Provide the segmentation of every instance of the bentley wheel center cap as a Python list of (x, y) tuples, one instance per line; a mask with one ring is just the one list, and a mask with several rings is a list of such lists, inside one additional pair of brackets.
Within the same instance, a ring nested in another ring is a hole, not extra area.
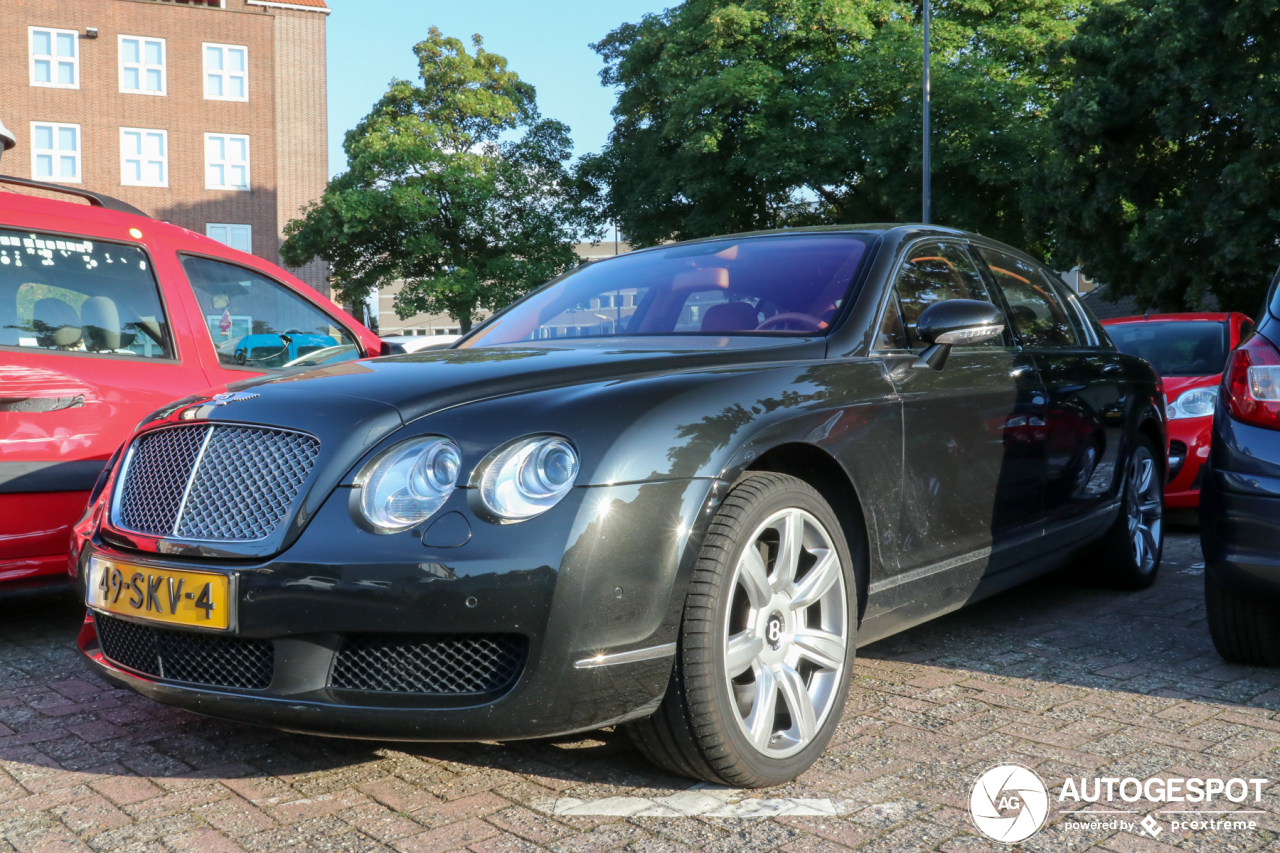
[(774, 611), (769, 617), (766, 623), (766, 640), (772, 649), (776, 651), (781, 647), (785, 631), (785, 622), (781, 613)]

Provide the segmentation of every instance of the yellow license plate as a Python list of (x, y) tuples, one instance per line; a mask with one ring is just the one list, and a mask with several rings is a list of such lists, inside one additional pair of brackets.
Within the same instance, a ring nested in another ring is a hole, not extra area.
[(94, 556), (90, 558), (87, 603), (89, 607), (108, 612), (157, 622), (226, 630), (230, 625), (230, 578), (221, 573), (178, 570), (122, 562)]

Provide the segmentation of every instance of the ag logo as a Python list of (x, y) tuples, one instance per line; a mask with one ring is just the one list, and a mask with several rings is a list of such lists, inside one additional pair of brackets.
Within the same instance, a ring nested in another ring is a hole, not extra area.
[(1021, 765), (1010, 764), (993, 767), (982, 774), (972, 789), (969, 807), (974, 823), (981, 832), (993, 840), (1006, 843), (1015, 843), (1031, 837), (1044, 825), (1049, 809), (1049, 800), (1046, 786), (1035, 772)]

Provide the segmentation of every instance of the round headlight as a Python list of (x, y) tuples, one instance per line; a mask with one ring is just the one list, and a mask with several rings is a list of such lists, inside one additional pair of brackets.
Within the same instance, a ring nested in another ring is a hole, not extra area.
[(483, 472), (479, 484), (479, 496), (485, 508), (502, 520), (518, 521), (530, 518), (549, 510), (565, 496), (573, 486), (579, 467), (578, 455), (568, 440), (555, 436), (533, 436), (518, 441), (504, 448), (486, 463), (482, 463)]
[(376, 528), (385, 532), (398, 532), (412, 527), (429, 517), (443, 505), (455, 488), (461, 462), (460, 451), (450, 439), (439, 437), (422, 437), (403, 442), (385, 451), (369, 463), (356, 478), (355, 483), (361, 488), (360, 509), (366, 520)]
[(1172, 403), (1167, 408), (1167, 415), (1169, 420), (1213, 416), (1218, 391), (1217, 386), (1203, 388), (1193, 389), (1183, 393)]

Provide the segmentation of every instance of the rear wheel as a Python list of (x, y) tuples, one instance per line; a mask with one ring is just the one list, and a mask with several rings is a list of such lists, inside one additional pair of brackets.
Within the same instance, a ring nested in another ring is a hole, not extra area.
[(1164, 484), (1163, 467), (1158, 463), (1154, 446), (1150, 439), (1140, 433), (1127, 464), (1121, 496), (1121, 511), (1115, 523), (1102, 540), (1091, 562), (1090, 573), (1093, 580), (1101, 585), (1124, 589), (1143, 589), (1154, 583), (1159, 569), (1163, 546)]
[(1206, 568), (1205, 575), (1206, 607), (1211, 638), (1218, 653), (1227, 661), (1239, 664), (1270, 666), (1280, 666), (1280, 603), (1254, 595), (1242, 595), (1221, 584), (1214, 576), (1212, 570)]
[(807, 769), (823, 751), (841, 717), (853, 663), (857, 600), (854, 564), (834, 513), (817, 492), (796, 477), (758, 472), (744, 477), (726, 497), (706, 536), (686, 603), (672, 679), (662, 705), (652, 717), (627, 725), (633, 741), (648, 758), (674, 772), (735, 787), (760, 787), (789, 781)]

